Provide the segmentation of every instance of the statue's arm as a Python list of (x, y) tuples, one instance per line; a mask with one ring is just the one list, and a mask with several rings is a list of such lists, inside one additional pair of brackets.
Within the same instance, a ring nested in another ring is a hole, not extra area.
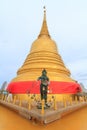
[(37, 80), (41, 80), (41, 76), (40, 78), (39, 76)]
[(50, 83), (50, 81), (48, 77), (47, 76), (48, 86)]
[(49, 78), (47, 76), (47, 81), (49, 81)]

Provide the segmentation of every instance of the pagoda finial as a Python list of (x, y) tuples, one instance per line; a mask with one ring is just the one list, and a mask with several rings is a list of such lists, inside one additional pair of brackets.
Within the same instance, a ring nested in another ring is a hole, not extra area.
[(42, 7), (44, 8), (44, 11), (46, 11), (46, 6)]
[(49, 37), (50, 37), (47, 25), (46, 16), (46, 7), (45, 6), (43, 7), (44, 11), (44, 15), (42, 27), (39, 35), (38, 38), (44, 35), (48, 36)]

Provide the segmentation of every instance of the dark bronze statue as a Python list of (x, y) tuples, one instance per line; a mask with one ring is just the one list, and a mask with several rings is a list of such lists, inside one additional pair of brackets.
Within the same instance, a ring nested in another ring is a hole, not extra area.
[(41, 100), (43, 100), (44, 98), (45, 102), (46, 105), (47, 101), (47, 94), (49, 82), (49, 78), (47, 76), (47, 71), (45, 69), (42, 71), (42, 75), (37, 79), (41, 81), (40, 88)]

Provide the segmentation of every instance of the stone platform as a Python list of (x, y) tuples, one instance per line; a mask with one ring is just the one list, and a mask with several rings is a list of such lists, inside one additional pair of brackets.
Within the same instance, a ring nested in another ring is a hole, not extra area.
[(34, 108), (30, 110), (28, 110), (28, 109), (14, 104), (6, 102), (2, 100), (0, 100), (0, 104), (4, 106), (9, 108), (10, 109), (15, 111), (21, 115), (22, 116), (26, 118), (26, 119), (39, 121), (40, 122), (44, 124), (47, 124), (59, 119), (68, 114), (81, 108), (87, 106), (87, 102), (82, 102), (75, 104), (74, 104), (71, 106), (67, 106), (67, 107), (55, 110), (51, 108), (45, 110), (44, 114), (41, 114), (41, 109)]

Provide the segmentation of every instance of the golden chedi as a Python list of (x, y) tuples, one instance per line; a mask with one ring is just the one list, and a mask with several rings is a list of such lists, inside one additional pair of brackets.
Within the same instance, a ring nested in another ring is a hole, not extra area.
[(17, 73), (17, 77), (14, 78), (8, 86), (7, 90), (14, 94), (24, 94), (28, 92), (35, 94), (41, 93), (40, 92), (39, 90), (40, 84), (36, 81), (39, 76), (40, 76), (43, 69), (45, 68), (47, 72), (47, 74), (50, 80), (50, 83), (49, 88), (51, 89), (51, 93), (53, 94), (57, 94), (62, 93), (62, 94), (67, 93), (76, 93), (79, 91), (81, 91), (79, 84), (78, 84), (69, 76), (71, 75), (69, 70), (68, 70), (64, 64), (64, 63), (57, 49), (57, 45), (56, 45), (55, 41), (52, 40), (48, 30), (46, 19), (46, 10), (44, 10), (44, 16), (42, 26), (40, 33), (38, 37), (33, 43), (31, 47), (30, 53), (28, 55), (22, 66), (18, 71)]

